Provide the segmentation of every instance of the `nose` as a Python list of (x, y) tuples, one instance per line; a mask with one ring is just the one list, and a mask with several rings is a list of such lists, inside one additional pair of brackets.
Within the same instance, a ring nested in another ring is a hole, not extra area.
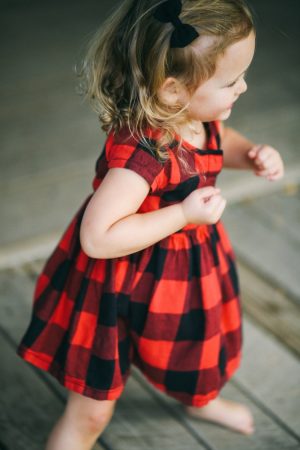
[(243, 79), (241, 79), (239, 83), (237, 85), (237, 89), (238, 95), (240, 95), (245, 92), (246, 92), (248, 88), (247, 85), (246, 81)]

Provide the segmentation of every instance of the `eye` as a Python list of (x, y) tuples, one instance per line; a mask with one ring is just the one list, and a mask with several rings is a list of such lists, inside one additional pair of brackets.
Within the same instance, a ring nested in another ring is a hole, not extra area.
[(234, 82), (226, 86), (227, 87), (233, 87), (236, 83), (237, 81)]
[[(230, 84), (224, 87), (228, 88), (231, 87), (232, 87), (238, 82), (238, 78), (237, 80)], [(242, 78), (246, 79), (247, 73), (248, 75), (248, 70), (243, 74)]]

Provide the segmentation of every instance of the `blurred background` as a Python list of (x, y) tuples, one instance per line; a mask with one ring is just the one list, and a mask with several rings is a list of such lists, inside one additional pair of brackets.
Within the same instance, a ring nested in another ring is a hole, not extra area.
[[(256, 143), (268, 143), (280, 152), (285, 164), (285, 177), (279, 181), (267, 181), (246, 171), (224, 170), (218, 178), (218, 184), (229, 201), (223, 219), (238, 257), (245, 321), (245, 357), (240, 371), (223, 391), (252, 405), (259, 427), (256, 436), (246, 439), (208, 424), (198, 425), (184, 418), (172, 400), (155, 391), (136, 369), (126, 389), (113, 420), (100, 440), (97, 448), (124, 449), (174, 449), (174, 441), (181, 448), (253, 449), (299, 449), (300, 412), (299, 395), (300, 313), (300, 196), (299, 192), (300, 166), (298, 135), (300, 122), (299, 87), (300, 1), (248, 0), (257, 26), (256, 53), (247, 78), (248, 90), (236, 104), (226, 125), (235, 128)], [(77, 82), (74, 66), (80, 62), (86, 44), (103, 20), (119, 3), (112, 0), (46, 0), (42, 2), (35, 0), (3, 0), (0, 6), (1, 42), (0, 165), (1, 219), (0, 248), (1, 306), (0, 331), (3, 368), (0, 380), (6, 393), (0, 413), (0, 449), (39, 449), (63, 405), (66, 393), (45, 374), (26, 365), (14, 355), (14, 349), (28, 322), (34, 281), (43, 263), (82, 202), (92, 190), (95, 162), (102, 150), (105, 137), (95, 112), (76, 94)], [(141, 417), (146, 405), (147, 416)]]

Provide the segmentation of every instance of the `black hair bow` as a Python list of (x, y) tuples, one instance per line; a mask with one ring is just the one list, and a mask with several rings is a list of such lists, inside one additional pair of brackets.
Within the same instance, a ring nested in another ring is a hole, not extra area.
[(182, 48), (188, 45), (195, 39), (199, 36), (198, 32), (196, 31), (194, 27), (188, 24), (183, 24), (179, 18), (182, 9), (182, 5), (181, 0), (168, 0), (158, 6), (154, 13), (154, 17), (158, 20), (164, 23), (171, 22), (175, 28), (172, 34), (170, 42), (170, 48)]

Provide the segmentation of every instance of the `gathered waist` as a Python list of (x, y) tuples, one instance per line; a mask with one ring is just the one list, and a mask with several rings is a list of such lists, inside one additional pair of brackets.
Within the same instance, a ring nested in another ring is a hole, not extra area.
[(202, 236), (209, 236), (210, 234), (210, 229), (211, 225), (205, 224), (201, 225), (195, 224), (188, 224), (179, 230), (174, 233), (175, 234), (176, 234), (188, 231), (194, 231), (198, 234)]

